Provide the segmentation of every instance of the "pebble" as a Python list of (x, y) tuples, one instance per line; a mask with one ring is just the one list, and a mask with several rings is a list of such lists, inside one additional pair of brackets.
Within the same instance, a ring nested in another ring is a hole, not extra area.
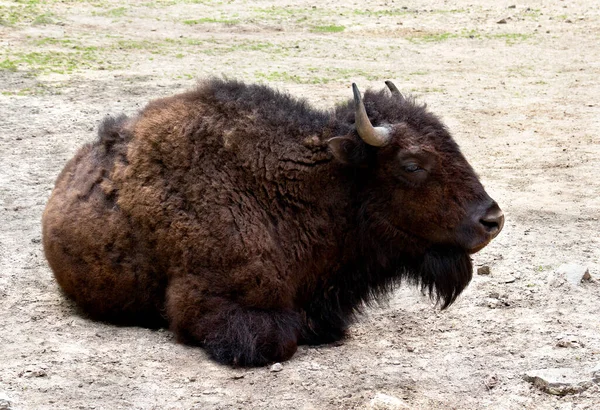
[(46, 377), (47, 375), (46, 371), (44, 369), (38, 368), (31, 368), (23, 371), (19, 373), (19, 377), (31, 378), (36, 377)]
[(275, 363), (270, 367), (270, 371), (273, 372), (279, 372), (283, 370), (283, 367), (281, 363)]
[(489, 266), (488, 266), (485, 265), (478, 268), (477, 269), (477, 274), (480, 275), (490, 275), (491, 271)]
[(374, 397), (369, 403), (366, 409), (373, 410), (396, 410), (407, 409), (410, 407), (400, 399), (396, 397), (381, 393), (377, 393)]
[(571, 284), (575, 286), (579, 286), (584, 281), (590, 281), (591, 277), (588, 268), (584, 266), (573, 263), (568, 263), (560, 266), (557, 270), (557, 274), (563, 277)]
[(12, 408), (12, 404), (13, 404), (11, 400), (5, 393), (1, 392), (0, 393), (0, 410), (11, 410)]
[(484, 383), (487, 389), (490, 390), (497, 386), (499, 382), (499, 379), (497, 375), (490, 375), (485, 379)]
[(577, 336), (573, 335), (566, 335), (562, 334), (564, 335), (559, 335), (557, 338), (558, 340), (556, 344), (557, 347), (574, 348), (580, 348), (585, 346)]
[(592, 369), (591, 369), (593, 380), (596, 383), (600, 383), (600, 363), (599, 363)]
[(502, 19), (498, 21), (497, 24), (507, 24), (507, 23), (506, 19)]
[(544, 392), (555, 395), (563, 396), (569, 394), (574, 394), (582, 392), (591, 386), (593, 382), (592, 376), (587, 377), (570, 368), (550, 368), (530, 371), (522, 375), (526, 381), (530, 382)]

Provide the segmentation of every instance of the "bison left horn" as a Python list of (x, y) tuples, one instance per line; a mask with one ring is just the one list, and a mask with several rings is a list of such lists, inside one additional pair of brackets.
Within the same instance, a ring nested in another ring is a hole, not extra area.
[(367, 115), (365, 107), (360, 93), (355, 83), (353, 83), (352, 87), (354, 95), (355, 109), (355, 123), (356, 129), (361, 139), (366, 143), (372, 146), (379, 147), (385, 146), (390, 141), (390, 132), (388, 128), (384, 127), (373, 127)]

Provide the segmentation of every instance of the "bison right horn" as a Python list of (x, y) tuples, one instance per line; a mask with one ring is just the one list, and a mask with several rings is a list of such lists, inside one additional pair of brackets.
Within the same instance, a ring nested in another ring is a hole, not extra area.
[(388, 88), (391, 92), (392, 96), (396, 97), (397, 98), (402, 99), (404, 98), (401, 93), (392, 81), (388, 80), (386, 80), (385, 83)]
[(390, 132), (388, 128), (384, 127), (373, 127), (367, 115), (366, 110), (359, 91), (355, 83), (353, 83), (352, 86), (354, 95), (355, 109), (355, 125), (360, 138), (366, 143), (372, 146), (379, 147), (385, 146), (390, 141)]

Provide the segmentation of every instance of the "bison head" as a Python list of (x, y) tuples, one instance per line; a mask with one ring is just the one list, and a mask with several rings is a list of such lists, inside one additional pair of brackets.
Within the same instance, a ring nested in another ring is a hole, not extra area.
[[(365, 103), (354, 83), (354, 129), (350, 134), (328, 140), (335, 159), (354, 169), (356, 191), (355, 195), (360, 207), (360, 219), (368, 241), (377, 243), (377, 250), (369, 250), (385, 264), (390, 254), (401, 255), (407, 276), (420, 284), (447, 306), (452, 303), (472, 278), (472, 266), (469, 256), (485, 247), (503, 228), (504, 216), (497, 203), (489, 197), (472, 168), (462, 154), (446, 128), (439, 119), (409, 98), (405, 98), (392, 83), (387, 81), (391, 96), (382, 91), (365, 93)], [(381, 247), (389, 249), (383, 256)]]

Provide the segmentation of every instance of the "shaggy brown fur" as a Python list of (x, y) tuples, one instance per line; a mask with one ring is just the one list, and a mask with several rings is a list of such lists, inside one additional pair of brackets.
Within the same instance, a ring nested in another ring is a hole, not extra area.
[(211, 78), (194, 91), (152, 102), (135, 118), (108, 118), (100, 128), (98, 140), (83, 147), (61, 173), (43, 216), (43, 241), (45, 254), (60, 286), (92, 318), (123, 324), (160, 326), (167, 322), (180, 341), (203, 346), (218, 362), (241, 365), (259, 365), (291, 358), (299, 343), (327, 343), (341, 338), (357, 310), (404, 279), (424, 288), (445, 307), (452, 303), (472, 278), (470, 255), (492, 240), (480, 218), (498, 206), (490, 199), (443, 124), (425, 108), (401, 96), (390, 96), (386, 90), (365, 93), (364, 102), (373, 125), (390, 124), (393, 142), (380, 149), (365, 144), (354, 130), (354, 104), (350, 101), (329, 112), (317, 111), (304, 102), (262, 86)]

